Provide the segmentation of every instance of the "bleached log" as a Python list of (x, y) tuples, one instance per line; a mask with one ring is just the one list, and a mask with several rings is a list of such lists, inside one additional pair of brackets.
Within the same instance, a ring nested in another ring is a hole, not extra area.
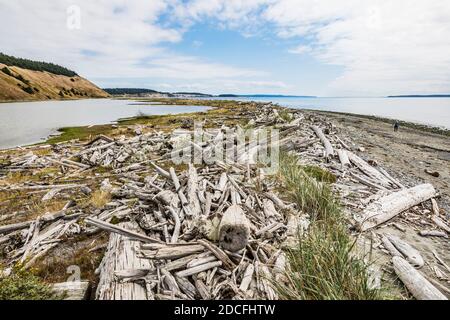
[[(62, 210), (55, 213), (47, 214), (46, 214), (39, 218), (41, 222), (49, 222), (62, 218), (62, 219), (66, 219), (68, 220), (78, 218), (81, 214), (65, 215), (65, 210)], [(0, 226), (0, 234), (4, 234), (18, 230), (20, 230), (28, 228), (31, 224), (35, 222), (35, 220), (30, 220), (28, 221)]]
[(395, 255), (392, 260), (396, 274), (415, 298), (419, 300), (449, 300), (435, 287), (418, 271), (413, 267), (404, 259)]
[(171, 243), (174, 244), (178, 242), (178, 238), (180, 233), (181, 224), (179, 215), (173, 207), (169, 206), (167, 208), (171, 214), (174, 220), (174, 224), (175, 222), (173, 233), (171, 239)]
[(74, 155), (74, 157), (79, 157), (86, 154), (93, 152), (98, 151), (105, 149), (106, 149), (115, 145), (117, 143), (115, 142), (112, 142), (98, 146), (92, 148), (86, 149)]
[(193, 244), (191, 245), (167, 246), (162, 247), (155, 250), (147, 250), (145, 245), (142, 245), (142, 249), (141, 251), (144, 257), (150, 259), (162, 260), (163, 259), (176, 259), (191, 255), (197, 253), (204, 252), (205, 250), (204, 245)]
[(151, 160), (149, 163), (151, 164), (158, 173), (159, 174), (167, 179), (169, 179), (171, 178), (170, 173), (158, 166), (153, 162)]
[(181, 187), (179, 179), (173, 167), (172, 166), (169, 170), (170, 175), (175, 188), (184, 211), (186, 215), (191, 216), (190, 208), (188, 206), (188, 201), (186, 197), (181, 189)]
[(440, 214), (439, 206), (438, 206), (437, 202), (433, 197), (431, 200), (433, 212), (434, 215), (439, 216)]
[(254, 272), (255, 269), (253, 264), (250, 263), (247, 267), (242, 278), (242, 280), (239, 289), (245, 292), (246, 291), (247, 291), (250, 284), (252, 280)]
[(249, 238), (250, 232), (249, 223), (246, 217), (244, 212), (240, 206), (236, 205), (231, 205), (223, 215), (219, 228), (219, 239), (221, 246), (225, 249), (233, 252), (238, 251), (246, 247)]
[(350, 161), (363, 172), (367, 176), (380, 184), (385, 187), (389, 187), (392, 184), (391, 181), (376, 169), (368, 164), (368, 163), (361, 158), (355, 154), (347, 150), (347, 154)]
[[(139, 247), (139, 242), (117, 233), (111, 233), (106, 252), (98, 269), (100, 274), (100, 278), (95, 297), (99, 300), (145, 300), (149, 299), (154, 295), (151, 293), (147, 293), (147, 288), (140, 282), (123, 282), (117, 279), (115, 274), (127, 270), (133, 270), (137, 269), (144, 270), (148, 270), (152, 268), (149, 260), (138, 257)], [(119, 225), (121, 229), (126, 230), (132, 233), (138, 233), (138, 226), (134, 223), (129, 222)]]
[(388, 250), (391, 255), (392, 256), (396, 256), (403, 257), (402, 253), (399, 251), (397, 249), (385, 235), (381, 235), (381, 240), (383, 245), (386, 250)]
[(334, 150), (330, 142), (325, 136), (321, 129), (319, 127), (315, 126), (311, 126), (311, 128), (319, 138), (323, 145), (325, 149), (325, 158), (329, 159), (331, 157), (334, 155)]
[(187, 197), (189, 204), (189, 211), (192, 216), (196, 217), (200, 215), (201, 213), (201, 209), (200, 202), (197, 195), (198, 187), (198, 176), (196, 168), (191, 164), (189, 164), (188, 175), (187, 190), (186, 188)]
[(358, 226), (361, 231), (364, 231), (372, 228), (391, 219), (400, 213), (435, 196), (436, 192), (434, 188), (431, 184), (423, 184), (412, 188), (402, 190), (381, 198), (367, 206), (359, 220)]
[(52, 189), (46, 193), (42, 198), (41, 201), (46, 202), (44, 201), (48, 201), (54, 198), (61, 190), (62, 189)]
[(222, 265), (222, 261), (213, 261), (215, 262), (210, 262), (205, 264), (196, 266), (192, 268), (189, 268), (180, 272), (176, 273), (177, 277), (186, 277), (194, 275), (207, 270), (212, 269), (216, 267), (220, 267)]
[(399, 182), (399, 181), (394, 178), (385, 170), (381, 167), (379, 167), (378, 170), (392, 182), (400, 188), (403, 189), (405, 189), (405, 186)]
[(271, 192), (267, 192), (266, 191), (265, 196), (269, 199), (280, 209), (285, 210), (291, 208), (291, 206), (285, 204), (275, 193)]
[(3, 190), (40, 190), (55, 189), (64, 190), (74, 188), (81, 188), (87, 186), (84, 184), (62, 184), (58, 185), (43, 185), (27, 186), (23, 186), (11, 187), (3, 188)]
[(267, 199), (264, 199), (263, 202), (263, 211), (266, 218), (270, 221), (274, 221), (279, 218), (281, 218), (281, 216), (275, 208), (274, 204), (271, 200)]
[(221, 249), (207, 240), (202, 239), (202, 240), (197, 241), (211, 252), (218, 259), (223, 262), (224, 267), (229, 270), (233, 270), (235, 268), (235, 264), (231, 261), (227, 254)]
[(421, 268), (424, 264), (424, 261), (420, 253), (408, 243), (393, 235), (388, 235), (386, 236), (389, 240), (401, 254), (405, 257), (407, 261), (417, 268)]
[(350, 161), (347, 154), (346, 150), (340, 149), (337, 150), (337, 151), (342, 167), (350, 166)]
[(422, 230), (418, 233), (422, 236), (425, 237), (439, 237), (448, 238), (448, 236), (446, 232), (435, 230)]
[(436, 215), (433, 215), (431, 218), (434, 223), (440, 228), (448, 233), (450, 233), (450, 228), (441, 218)]
[(91, 225), (107, 231), (120, 234), (131, 239), (132, 239), (144, 242), (155, 243), (163, 243), (162, 241), (157, 239), (151, 238), (143, 234), (128, 230), (117, 225), (114, 225), (97, 219), (91, 218), (86, 218), (85, 221), (88, 225)]

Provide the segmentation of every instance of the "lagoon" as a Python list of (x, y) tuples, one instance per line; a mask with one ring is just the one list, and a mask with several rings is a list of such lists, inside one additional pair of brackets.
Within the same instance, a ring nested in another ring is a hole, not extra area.
[(86, 100), (56, 101), (0, 103), (0, 149), (4, 149), (32, 144), (40, 142), (53, 134), (57, 133), (57, 129), (64, 127), (93, 125), (113, 123), (119, 119), (141, 115), (154, 115), (175, 114), (206, 111), (208, 107), (200, 106), (154, 105), (156, 104), (144, 105), (128, 100), (94, 99)]

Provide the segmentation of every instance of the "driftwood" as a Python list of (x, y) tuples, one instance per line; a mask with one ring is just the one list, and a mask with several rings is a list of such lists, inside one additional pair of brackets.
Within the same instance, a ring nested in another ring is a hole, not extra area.
[(415, 298), (419, 300), (447, 300), (447, 298), (423, 276), (422, 276), (420, 272), (415, 269), (404, 259), (400, 257), (394, 256), (392, 260), (396, 274)]
[(392, 183), (391, 181), (376, 169), (368, 164), (368, 163), (361, 158), (355, 154), (347, 150), (347, 154), (350, 161), (367, 176), (372, 179), (376, 182), (384, 187), (389, 187)]
[[(280, 141), (263, 138), (256, 147), (243, 139), (240, 131), (223, 125), (231, 119), (228, 115), (210, 120), (217, 127), (204, 129), (202, 140), (191, 141), (198, 133), (192, 130), (178, 130), (171, 134), (143, 126), (128, 126), (128, 134), (118, 137), (96, 137), (88, 144), (73, 141), (55, 145), (46, 157), (31, 153), (1, 160), (0, 176), (14, 171), (31, 173), (44, 168), (58, 168), (61, 172), (47, 184), (32, 182), (12, 184), (0, 189), (7, 192), (22, 189), (27, 196), (36, 194), (40, 199), (50, 200), (60, 193), (75, 199), (60, 212), (22, 223), (0, 226), (0, 249), (7, 249), (6, 266), (21, 262), (28, 268), (53, 248), (79, 234), (87, 236), (102, 231), (111, 233), (105, 255), (97, 271), (100, 281), (96, 295), (98, 299), (256, 299), (278, 299), (273, 283), (289, 283), (285, 273), (290, 263), (280, 248), (296, 244), (297, 238), (306, 235), (313, 212), (304, 212), (277, 192), (279, 185), (277, 179), (266, 179), (265, 168), (253, 164), (254, 156), (265, 147), (279, 147), (300, 156), (302, 165), (318, 166), (333, 173), (339, 181), (331, 187), (338, 189), (346, 207), (355, 212), (369, 204), (364, 212), (363, 221), (376, 226), (395, 212), (409, 209), (418, 193), (393, 194), (390, 202), (387, 194), (404, 186), (374, 161), (365, 161), (351, 152), (350, 141), (346, 144), (330, 129), (326, 135), (318, 128), (333, 128), (323, 117), (304, 117), (303, 111), (290, 111), (289, 121), (279, 115), (279, 108), (268, 102), (252, 109), (238, 108), (239, 119), (251, 119), (257, 133), (270, 124), (280, 131)], [(447, 224), (433, 199), (433, 225), (425, 221), (426, 213), (419, 221), (415, 210), (405, 215), (401, 230), (409, 229), (409, 222), (429, 227), (420, 234), (429, 236), (444, 234), (437, 227), (446, 231)], [(421, 265), (420, 254), (397, 239), (381, 236), (382, 245), (394, 256), (404, 257), (417, 266)], [(162, 169), (169, 168), (172, 155), (192, 156), (192, 150), (203, 155), (203, 164), (189, 165), (188, 170)], [(98, 190), (111, 194), (112, 199), (100, 209), (78, 204), (79, 195), (88, 196)], [(28, 209), (0, 216), (1, 223), (28, 213)], [(214, 152), (225, 148), (229, 151), (224, 160), (214, 160)], [(437, 263), (432, 267), (438, 278), (445, 273), (438, 270), (444, 262), (436, 257)], [(104, 174), (96, 173), (96, 166), (113, 168)], [(104, 245), (100, 244), (88, 250), (104, 250)], [(311, 134), (312, 125), (316, 126), (314, 132), (322, 144)], [(376, 203), (384, 204), (375, 208)]]
[(107, 231), (120, 234), (131, 239), (137, 240), (145, 242), (155, 243), (164, 243), (158, 239), (154, 239), (142, 234), (129, 230), (126, 229), (119, 226), (108, 223), (105, 222), (97, 219), (92, 218), (88, 218), (84, 221), (88, 224), (99, 228)]
[(238, 251), (242, 249), (247, 245), (249, 237), (250, 232), (249, 223), (246, 217), (244, 212), (241, 207), (237, 205), (234, 205), (229, 207), (223, 215), (219, 228), (219, 239), (221, 244), (224, 249), (232, 251)]
[(389, 220), (400, 213), (435, 196), (436, 192), (434, 188), (431, 184), (424, 184), (412, 188), (393, 193), (378, 200), (370, 204), (364, 211), (358, 225), (360, 230), (363, 231), (370, 229)]
[(351, 165), (348, 156), (347, 151), (342, 149), (338, 149), (337, 151), (342, 167), (347, 167)]
[(421, 268), (424, 264), (424, 261), (422, 257), (418, 251), (406, 242), (395, 236), (391, 235), (386, 236), (389, 240), (401, 254), (405, 257), (407, 261), (417, 268)]
[[(100, 278), (96, 293), (96, 298), (100, 300), (146, 300), (150, 298), (144, 282), (144, 285), (137, 282), (122, 282), (117, 280), (115, 274), (119, 271), (141, 269), (151, 270), (151, 264), (149, 260), (137, 257), (136, 253), (139, 248), (139, 242), (117, 233), (111, 233), (108, 246), (99, 268)], [(131, 229), (137, 229), (137, 225), (130, 223), (126, 223), (117, 227), (121, 229), (133, 234), (138, 233), (135, 231)]]
[(323, 145), (324, 145), (325, 151), (325, 158), (329, 159), (331, 157), (334, 155), (334, 150), (330, 142), (325, 136), (321, 129), (319, 127), (315, 126), (311, 126), (311, 128), (319, 138)]

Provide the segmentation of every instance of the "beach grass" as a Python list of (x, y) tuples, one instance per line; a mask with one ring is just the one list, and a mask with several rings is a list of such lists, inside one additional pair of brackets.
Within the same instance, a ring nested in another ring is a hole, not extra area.
[(290, 200), (296, 203), (300, 210), (311, 215), (311, 223), (307, 232), (301, 237), (299, 236), (295, 245), (287, 248), (286, 252), (290, 265), (286, 274), (287, 284), (276, 283), (275, 286), (281, 298), (291, 300), (377, 300), (383, 298), (382, 290), (371, 287), (370, 282), (369, 266), (362, 257), (355, 253), (355, 247), (356, 243), (349, 233), (344, 215), (338, 200), (333, 193), (328, 183), (319, 181), (304, 168), (298, 164), (298, 156), (282, 153), (279, 177)]

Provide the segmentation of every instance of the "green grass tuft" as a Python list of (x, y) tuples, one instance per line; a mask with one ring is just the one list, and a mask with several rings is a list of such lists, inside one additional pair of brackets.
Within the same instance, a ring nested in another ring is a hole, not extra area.
[(311, 214), (311, 223), (307, 233), (303, 237), (299, 237), (296, 245), (285, 250), (291, 266), (286, 273), (287, 284), (274, 283), (281, 298), (296, 300), (376, 300), (382, 298), (381, 290), (370, 287), (368, 266), (362, 258), (355, 253), (354, 247), (356, 242), (348, 233), (345, 217), (338, 201), (334, 196), (328, 183), (321, 182), (322, 178), (317, 176), (317, 170), (305, 169), (298, 164), (298, 157), (281, 153), (280, 179), (292, 201), (296, 203), (302, 211)]

